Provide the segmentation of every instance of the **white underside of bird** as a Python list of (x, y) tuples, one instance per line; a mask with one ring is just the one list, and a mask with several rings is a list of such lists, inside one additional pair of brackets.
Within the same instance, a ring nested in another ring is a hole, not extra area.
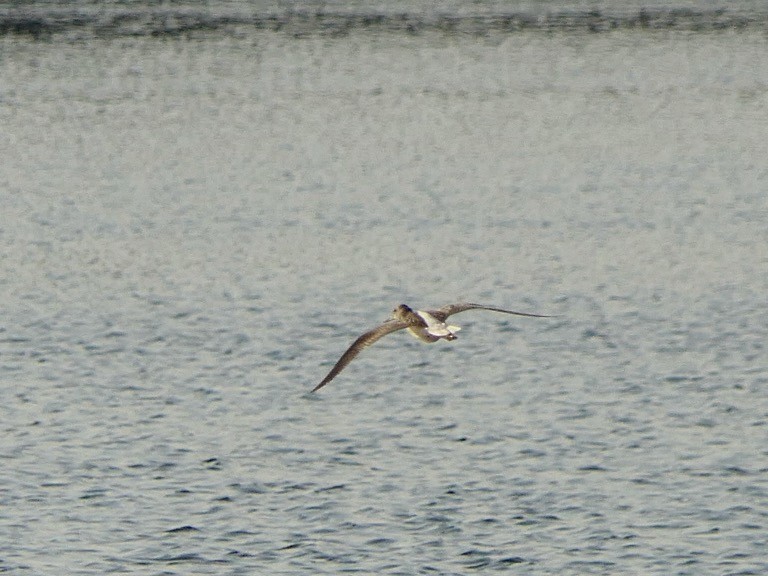
[(449, 325), (439, 320), (426, 311), (414, 310), (415, 313), (424, 320), (427, 326), (419, 327), (409, 327), (407, 330), (411, 335), (422, 341), (433, 342), (443, 338), (447, 340), (452, 340), (456, 338), (455, 333), (462, 329), (459, 326)]

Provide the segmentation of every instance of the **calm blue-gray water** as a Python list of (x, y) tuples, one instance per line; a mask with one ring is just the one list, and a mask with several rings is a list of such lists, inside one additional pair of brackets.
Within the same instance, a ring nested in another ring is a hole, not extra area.
[[(447, 2), (434, 14), (393, 2), (374, 13), (355, 3), (301, 11), (221, 2), (222, 11), (162, 3), (141, 8), (59, 2), (28, 8), (0, 6), (0, 490), (0, 572), (23, 574), (249, 575), (356, 574), (766, 574), (768, 558), (768, 18), (745, 2), (740, 10), (628, 9), (620, 15), (555, 9), (499, 13), (501, 5), (475, 4), (476, 13)], [(465, 300), (556, 316), (538, 320), (470, 310), (451, 319), (463, 328), (456, 341), (425, 345), (400, 331), (368, 349), (321, 392), (309, 394), (350, 343), (402, 302), (423, 309)]]

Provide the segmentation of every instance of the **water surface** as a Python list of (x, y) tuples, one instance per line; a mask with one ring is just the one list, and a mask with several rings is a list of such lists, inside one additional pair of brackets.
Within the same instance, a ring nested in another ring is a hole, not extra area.
[[(766, 572), (768, 321), (768, 199), (768, 73), (765, 34), (753, 26), (716, 31), (631, 29), (595, 34), (582, 29), (500, 31), (484, 34), (353, 29), (342, 35), (254, 29), (216, 30), (198, 36), (85, 34), (75, 26), (43, 39), (15, 32), (2, 38), (0, 105), (0, 263), (0, 423), (0, 571), (22, 574), (459, 574), (500, 571), (524, 574), (761, 574)], [(427, 346), (399, 332), (371, 348), (319, 394), (307, 394), (359, 332), (380, 322), (400, 301), (424, 308), (464, 299), (559, 316), (553, 319), (516, 318), (475, 311), (456, 316), (460, 339)]]

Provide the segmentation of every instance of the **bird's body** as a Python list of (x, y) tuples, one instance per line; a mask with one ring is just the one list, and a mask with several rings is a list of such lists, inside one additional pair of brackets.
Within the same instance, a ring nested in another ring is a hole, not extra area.
[(407, 329), (410, 334), (423, 341), (429, 343), (435, 342), (440, 339), (452, 340), (456, 339), (455, 332), (459, 331), (461, 327), (453, 326), (449, 326), (429, 312), (410, 309), (403, 304), (392, 313), (395, 320), (400, 320), (408, 323)]
[(353, 342), (327, 375), (312, 391), (313, 392), (323, 387), (342, 371), (363, 349), (371, 345), (389, 333), (404, 329), (420, 340), (430, 343), (443, 339), (451, 341), (457, 338), (455, 333), (459, 331), (460, 327), (446, 324), (447, 317), (471, 309), (481, 309), (522, 316), (535, 317), (549, 317), (544, 315), (519, 312), (493, 307), (469, 303), (458, 303), (427, 311), (414, 310), (403, 303), (392, 311), (392, 317), (380, 325), (365, 333)]

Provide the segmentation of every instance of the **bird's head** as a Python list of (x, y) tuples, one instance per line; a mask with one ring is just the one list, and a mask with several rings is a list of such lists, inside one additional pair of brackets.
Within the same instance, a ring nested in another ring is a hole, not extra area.
[(397, 320), (401, 320), (405, 319), (408, 315), (413, 313), (413, 310), (408, 306), (404, 304), (401, 304), (393, 310), (392, 314), (392, 318)]

